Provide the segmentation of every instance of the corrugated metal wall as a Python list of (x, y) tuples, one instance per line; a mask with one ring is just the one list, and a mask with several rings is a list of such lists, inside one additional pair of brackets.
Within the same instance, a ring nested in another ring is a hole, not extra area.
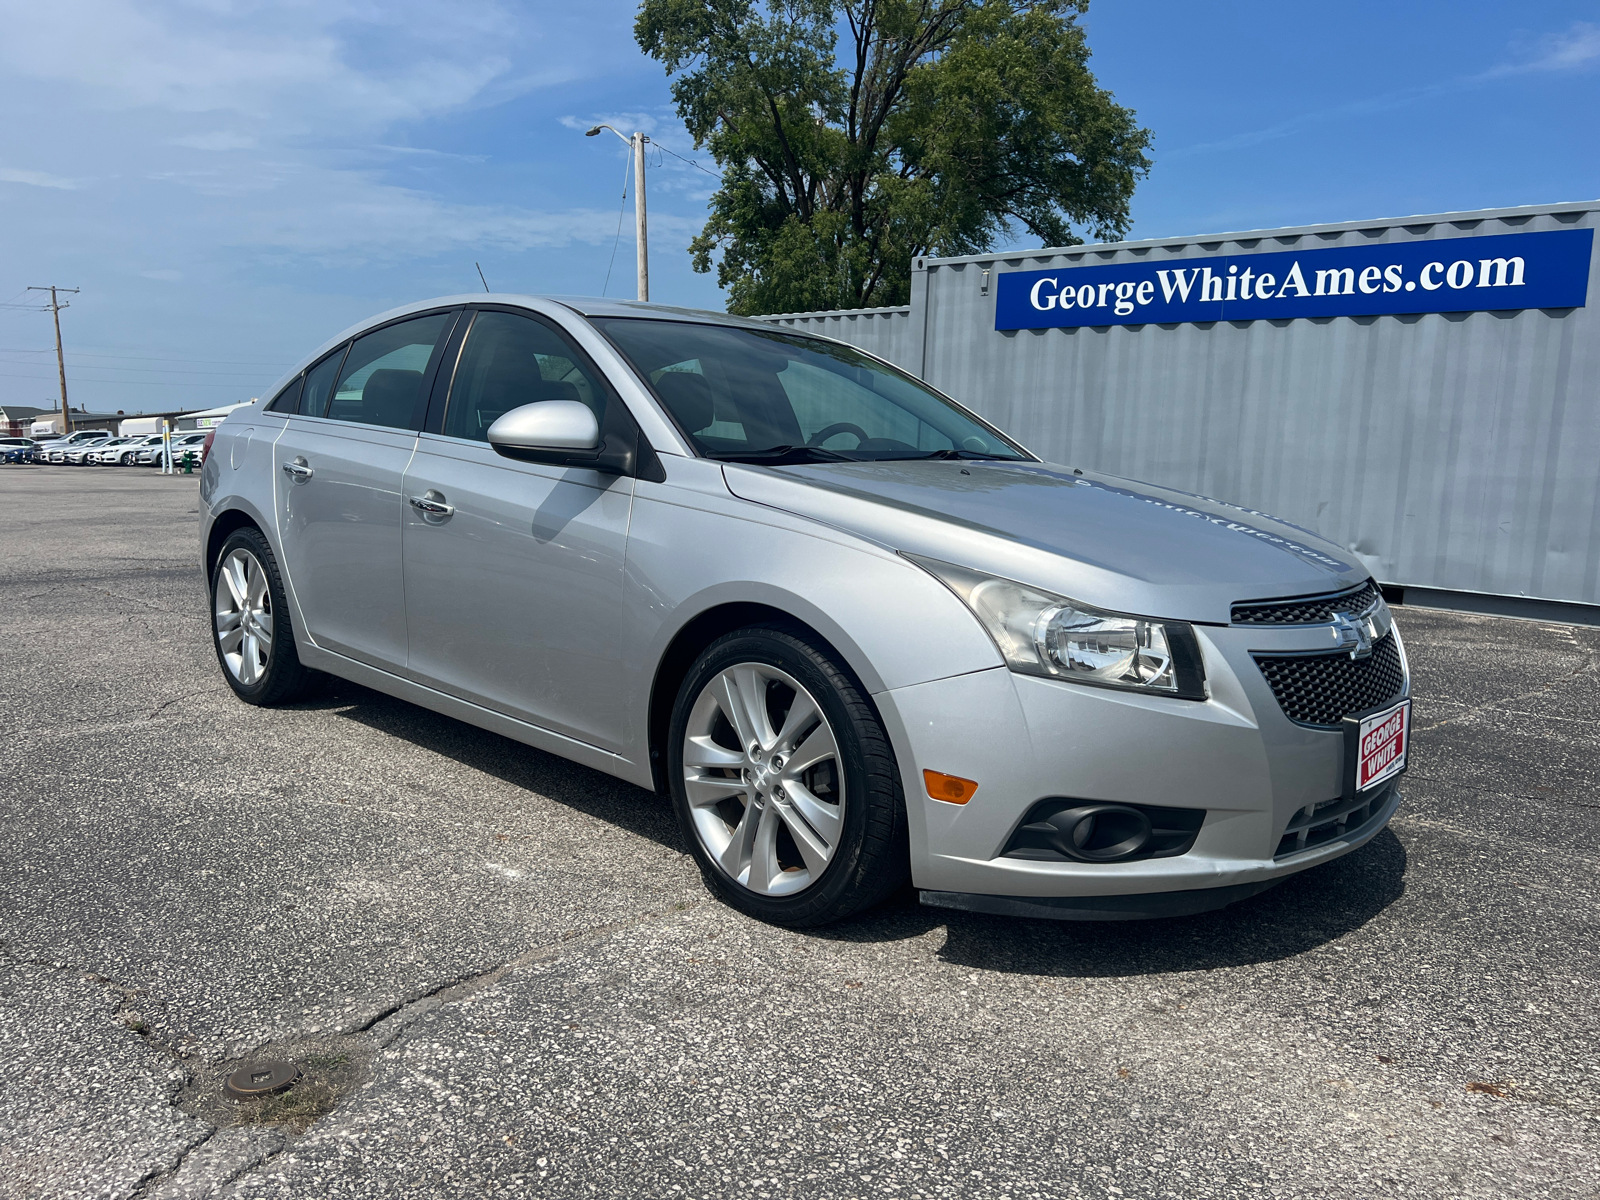
[(1600, 204), (1581, 204), (1352, 223), (919, 263), (910, 310), (788, 315), (776, 320), (850, 341), (913, 371), (1007, 429), (1042, 457), (1181, 488), (1276, 513), (1351, 549), (1383, 583), (1600, 604), (1600, 318), (1595, 308), (1077, 328), (999, 333), (994, 330), (994, 276), (1005, 270), (1335, 246), (1594, 226)]
[(913, 332), (920, 333), (920, 327), (913, 329), (912, 307), (856, 310), (845, 312), (783, 314), (760, 318), (779, 324), (792, 326), (858, 346), (914, 373), (921, 372), (921, 338), (913, 338)]

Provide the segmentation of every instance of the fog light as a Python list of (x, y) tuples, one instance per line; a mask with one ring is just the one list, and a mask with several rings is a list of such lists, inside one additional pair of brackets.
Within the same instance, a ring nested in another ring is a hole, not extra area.
[(1149, 818), (1137, 809), (1125, 806), (1100, 804), (1066, 809), (1052, 815), (1045, 823), (1053, 827), (1054, 833), (1045, 837), (1055, 849), (1070, 857), (1093, 862), (1111, 862), (1137, 854), (1145, 848), (1150, 839), (1152, 828)]
[(923, 770), (926, 792), (931, 798), (949, 803), (964, 804), (970, 800), (978, 788), (978, 783), (967, 779), (931, 770)]
[(1192, 848), (1205, 817), (1205, 810), (1053, 798), (1037, 802), (1024, 817), (1002, 851), (1002, 856), (1040, 861), (1072, 861), (1094, 863), (1115, 863), (1185, 854)]

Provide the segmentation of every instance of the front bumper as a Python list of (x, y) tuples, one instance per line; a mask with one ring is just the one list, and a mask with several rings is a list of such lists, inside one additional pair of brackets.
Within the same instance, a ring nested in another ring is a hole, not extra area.
[[(1233, 900), (1357, 848), (1381, 831), (1400, 801), (1392, 787), (1363, 822), (1298, 853), (1280, 853), (1282, 837), (1296, 816), (1341, 794), (1344, 746), (1341, 732), (1296, 726), (1283, 713), (1250, 653), (1325, 650), (1320, 633), (1291, 628), (1199, 627), (1210, 697), (1203, 703), (1121, 692), (1014, 673), (1002, 667), (888, 691), (876, 696), (900, 759), (911, 827), (913, 882), (935, 903), (987, 911), (1012, 911), (994, 901), (1022, 897), (1044, 900), (1055, 916), (1145, 916), (1215, 907), (1224, 893), (1185, 899), (1172, 894), (1166, 903), (1059, 904), (1059, 898), (1135, 897), (1229, 889)], [(1206, 810), (1205, 819), (1191, 849), (1180, 855), (1119, 863), (1054, 862), (1002, 856), (1003, 849), (1033, 804), (1050, 797)], [(978, 781), (978, 791), (965, 806), (929, 799), (920, 775), (925, 768)]]

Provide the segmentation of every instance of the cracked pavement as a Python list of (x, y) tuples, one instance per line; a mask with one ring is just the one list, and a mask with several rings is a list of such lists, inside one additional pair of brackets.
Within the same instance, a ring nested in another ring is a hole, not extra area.
[[(194, 542), (195, 480), (130, 469), (3, 467), (0, 482), (10, 519), (0, 531), (0, 722), (6, 747), (0, 822), (0, 1197), (588, 1196), (695, 1197), (1600, 1197), (1600, 907), (1600, 630), (1401, 608), (1418, 698), (1414, 763), (1392, 828), (1360, 851), (1219, 914), (1109, 927), (1022, 921), (920, 908), (911, 893), (846, 926), (803, 934), (757, 925), (709, 899), (661, 798), (462, 724), (345, 683), (294, 709), (253, 710), (232, 698), (213, 660)], [(301, 1055), (334, 1046), (352, 1084), (310, 1127), (245, 1122), (214, 1093), (222, 1072), (266, 1046)]]

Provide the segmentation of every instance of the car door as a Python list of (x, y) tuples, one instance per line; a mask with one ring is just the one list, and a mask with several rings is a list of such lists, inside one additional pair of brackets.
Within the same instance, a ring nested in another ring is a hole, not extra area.
[(401, 541), (402, 483), (440, 352), (458, 312), (449, 309), (403, 320), (372, 330), (324, 358), (306, 373), (296, 405), (275, 399), (273, 410), (292, 414), (273, 451), (277, 517), (285, 569), (307, 634), (319, 646), (387, 670), (404, 670), (407, 651)]
[(552, 399), (577, 399), (595, 409), (604, 430), (629, 417), (594, 365), (551, 323), (524, 313), (484, 309), (473, 314), (446, 393), (439, 396), (406, 475), (403, 543), (410, 672), (414, 678), (454, 695), (602, 748), (620, 748), (624, 709), (619, 695), (623, 569), (634, 481), (591, 469), (534, 464), (502, 457), (486, 442), (487, 429), (500, 414), (526, 403)]

